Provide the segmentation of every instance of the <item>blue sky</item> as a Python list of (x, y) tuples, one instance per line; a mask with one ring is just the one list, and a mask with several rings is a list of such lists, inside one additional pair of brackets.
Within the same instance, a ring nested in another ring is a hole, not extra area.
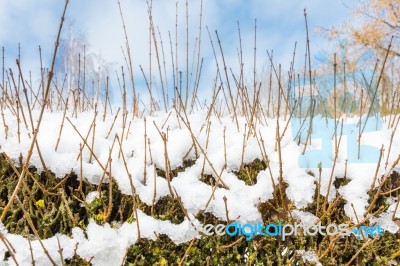
[[(237, 26), (237, 20), (241, 26), (242, 41), (245, 71), (251, 72), (253, 68), (254, 20), (257, 19), (257, 69), (261, 69), (267, 60), (266, 50), (274, 50), (275, 63), (281, 63), (285, 68), (290, 65), (294, 44), (297, 40), (297, 64), (301, 66), (304, 60), (305, 46), (305, 29), (303, 9), (307, 8), (312, 54), (325, 50), (328, 44), (326, 40), (314, 33), (315, 27), (331, 27), (343, 22), (349, 16), (348, 9), (338, 0), (319, 1), (315, 0), (252, 0), (248, 1), (238, 0), (203, 0), (203, 29), (201, 49), (204, 60), (202, 83), (205, 87), (210, 86), (215, 74), (215, 63), (208, 35), (205, 26), (209, 28), (214, 39), (217, 29), (221, 40), (227, 65), (235, 70), (238, 68), (237, 50), (239, 46)], [(57, 0), (0, 0), (0, 45), (6, 48), (6, 66), (14, 68), (17, 55), (17, 44), (21, 43), (22, 61), (25, 71), (39, 69), (38, 45), (42, 45), (44, 61), (48, 64), (52, 52), (60, 15), (65, 1)], [(125, 41), (118, 9), (117, 0), (88, 0), (82, 1), (70, 0), (66, 23), (74, 31), (80, 31), (85, 33), (90, 53), (101, 54), (104, 61), (110, 63), (116, 70), (125, 65), (121, 49)], [(131, 46), (136, 76), (140, 76), (139, 63), (146, 70), (149, 64), (148, 21), (146, 0), (121, 0)], [(153, 0), (153, 14), (155, 26), (159, 27), (163, 39), (168, 71), (171, 71), (170, 64), (168, 30), (175, 39), (176, 0)], [(189, 59), (193, 56), (194, 41), (198, 33), (200, 0), (189, 0)], [(185, 54), (185, 1), (178, 1), (179, 39), (179, 64), (182, 71), (186, 70)]]

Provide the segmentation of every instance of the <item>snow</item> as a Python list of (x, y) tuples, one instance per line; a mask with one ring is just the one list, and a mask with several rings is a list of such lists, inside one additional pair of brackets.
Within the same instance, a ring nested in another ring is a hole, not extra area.
[(100, 193), (98, 191), (94, 191), (87, 194), (89, 195), (86, 196), (86, 200), (84, 201), (88, 204), (91, 204), (95, 199), (99, 198)]
[[(220, 117), (211, 116), (209, 135), (206, 122), (207, 112), (203, 110), (188, 115), (193, 134), (206, 154), (197, 146), (198, 156), (196, 160), (191, 134), (174, 110), (167, 113), (160, 112), (145, 119), (129, 117), (127, 124), (131, 122), (130, 131), (123, 129), (123, 118), (120, 112), (113, 127), (114, 115), (108, 114), (104, 122), (101, 115), (97, 115), (93, 151), (96, 158), (90, 159), (90, 151), (86, 145), (82, 151), (82, 162), (78, 158), (83, 140), (66, 119), (57, 151), (55, 150), (63, 115), (61, 111), (45, 112), (38, 137), (38, 141), (46, 166), (61, 178), (71, 171), (78, 173), (82, 172), (85, 179), (94, 184), (98, 183), (108, 163), (111, 146), (111, 170), (121, 192), (125, 194), (132, 194), (130, 175), (137, 194), (144, 203), (152, 204), (156, 181), (156, 200), (169, 194), (167, 180), (155, 174), (155, 167), (165, 169), (165, 146), (158, 129), (168, 137), (166, 148), (172, 169), (181, 166), (184, 160), (190, 159), (195, 160), (195, 164), (181, 172), (171, 181), (191, 219), (178, 224), (154, 219), (139, 211), (138, 219), (141, 237), (155, 239), (157, 234), (167, 234), (176, 244), (188, 241), (200, 235), (190, 224), (201, 225), (193, 216), (204, 209), (212, 194), (212, 187), (199, 179), (202, 172), (215, 177), (216, 172), (229, 188), (217, 188), (206, 210), (221, 220), (227, 220), (224, 200), (226, 196), (230, 220), (236, 220), (241, 223), (255, 223), (263, 219), (257, 208), (258, 204), (272, 198), (273, 187), (269, 169), (259, 172), (256, 185), (250, 186), (239, 180), (233, 172), (238, 170), (241, 165), (245, 130), (246, 118), (238, 117), (239, 129), (231, 116)], [(64, 259), (72, 257), (77, 244), (77, 254), (87, 260), (92, 259), (93, 265), (120, 265), (127, 248), (137, 241), (138, 234), (136, 222), (124, 223), (115, 229), (108, 224), (101, 226), (91, 220), (85, 232), (74, 227), (72, 236), (59, 235), (43, 241), (51, 256), (59, 263), (57, 236), (62, 246)], [(377, 168), (377, 163), (348, 162), (346, 167), (349, 140), (345, 135), (340, 145), (337, 163), (333, 171), (331, 167), (322, 167), (320, 195), (327, 195), (330, 176), (342, 177), (345, 173), (350, 182), (337, 190), (331, 184), (329, 194), (329, 201), (339, 194), (346, 200), (345, 213), (355, 222), (363, 216), (368, 206), (368, 192)], [(319, 170), (317, 164), (309, 161), (308, 168), (299, 167), (299, 159), (305, 147), (293, 141), (292, 125), (290, 122), (281, 142), (284, 180), (288, 185), (286, 193), (296, 208), (291, 215), (305, 223), (315, 222), (316, 217), (300, 210), (313, 201)], [(9, 110), (5, 110), (6, 121), (10, 130), (7, 138), (0, 127), (0, 152), (4, 152), (17, 163), (20, 155), (26, 156), (31, 142), (27, 129), (22, 125), (19, 143), (17, 131), (17, 121)], [(382, 164), (377, 173), (378, 179), (387, 172), (400, 153), (399, 134), (395, 134), (389, 157), (387, 157), (391, 131), (385, 121), (379, 130), (364, 133), (360, 144), (373, 146), (378, 149), (385, 147), (382, 162), (389, 161), (387, 169)], [(278, 152), (276, 148), (276, 119), (266, 119), (266, 123), (256, 122), (258, 138), (262, 137), (269, 160), (273, 181), (277, 184), (280, 169)], [(1, 223), (0, 230), (16, 249), (16, 259), (22, 264), (31, 262), (28, 239), (7, 232)], [(67, 115), (83, 137), (88, 136), (88, 145), (92, 146), (93, 127), (89, 132), (94, 116), (94, 111), (78, 113), (77, 118)], [(377, 223), (392, 233), (400, 229), (391, 220), (398, 199), (392, 198), (387, 213), (369, 219), (373, 223)], [(246, 136), (243, 162), (248, 163), (262, 156), (257, 139), (254, 135)], [(31, 240), (36, 265), (47, 265), (49, 262), (37, 240)], [(36, 148), (29, 163), (41, 169), (42, 165)], [(321, 139), (315, 138), (307, 150), (320, 149), (323, 144)], [(313, 253), (302, 252), (304, 260), (316, 262)], [(94, 192), (86, 196), (86, 203), (92, 202), (99, 195)], [(122, 142), (122, 152), (124, 159), (120, 155), (120, 147), (114, 136), (118, 136)], [(7, 250), (0, 241), (0, 258)], [(357, 118), (346, 118), (345, 123), (354, 123)], [(281, 132), (288, 121), (281, 118)], [(33, 111), (34, 122), (38, 119), (39, 111)], [(147, 172), (145, 185), (143, 175), (145, 167)], [(149, 143), (144, 138), (145, 127)], [(10, 257), (6, 263), (14, 265)], [(400, 218), (400, 207), (395, 215)]]
[(293, 210), (291, 213), (292, 217), (301, 221), (301, 225), (302, 224), (306, 226), (311, 226), (316, 224), (319, 220), (319, 218), (312, 214), (308, 212), (304, 212), (299, 210)]
[(295, 252), (302, 256), (303, 260), (303, 262), (308, 263), (312, 263), (314, 265), (318, 266), (322, 266), (318, 259), (318, 255), (314, 253), (316, 252), (310, 251), (298, 250)]

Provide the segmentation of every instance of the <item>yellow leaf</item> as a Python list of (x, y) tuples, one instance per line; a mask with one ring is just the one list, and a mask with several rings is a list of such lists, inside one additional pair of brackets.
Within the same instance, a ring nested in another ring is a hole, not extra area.
[(161, 258), (160, 263), (159, 261), (160, 264), (158, 265), (164, 266), (168, 265), (168, 262), (165, 258)]
[(42, 199), (41, 199), (37, 201), (36, 200), (35, 204), (37, 207), (44, 208), (45, 206), (44, 200)]

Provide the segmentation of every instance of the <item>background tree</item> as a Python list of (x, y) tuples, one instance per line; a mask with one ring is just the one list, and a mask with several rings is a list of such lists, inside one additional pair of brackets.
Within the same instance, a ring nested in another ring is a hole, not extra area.
[(57, 75), (62, 79), (66, 78), (65, 87), (68, 88), (68, 95), (74, 99), (75, 101), (81, 97), (96, 97), (104, 95), (104, 90), (106, 79), (110, 71), (110, 64), (107, 64), (102, 58), (100, 54), (93, 53), (90, 48), (90, 44), (88, 44), (86, 34), (82, 31), (74, 27), (71, 23), (64, 33), (63, 37), (60, 41), (60, 50), (57, 61), (56, 70)]
[[(337, 53), (337, 70), (343, 70), (345, 61), (346, 71), (373, 69), (377, 66), (375, 76), (379, 77), (388, 50), (388, 46), (392, 37), (393, 39), (384, 70), (382, 73), (379, 85), (379, 94), (380, 98), (381, 112), (384, 113), (393, 107), (393, 102), (400, 97), (399, 88), (400, 75), (396, 69), (400, 59), (400, 45), (399, 41), (400, 25), (400, 0), (361, 0), (354, 4), (348, 7), (351, 15), (349, 19), (337, 27), (333, 27), (328, 29), (320, 28), (316, 30), (322, 32), (331, 42), (333, 46), (332, 53), (328, 56), (332, 64), (333, 53)], [(339, 51), (346, 51), (344, 57)], [(361, 56), (364, 60), (359, 60), (361, 55), (369, 55), (367, 56)]]
[(363, 47), (372, 49), (379, 54), (385, 54), (389, 42), (391, 37), (394, 36), (394, 40), (392, 46), (391, 55), (400, 56), (399, 49), (400, 17), (400, 0), (367, 0), (363, 1), (359, 1), (355, 6), (348, 7), (351, 15), (349, 20), (339, 26), (321, 30), (326, 33), (329, 39), (336, 39), (345, 37), (351, 45), (357, 48)]

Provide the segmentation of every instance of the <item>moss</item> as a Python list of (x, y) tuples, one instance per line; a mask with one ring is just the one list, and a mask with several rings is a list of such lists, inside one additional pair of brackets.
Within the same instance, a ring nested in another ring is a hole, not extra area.
[(336, 177), (334, 181), (333, 182), (334, 187), (337, 189), (338, 189), (343, 186), (347, 185), (350, 181), (349, 179), (345, 177), (341, 178), (340, 177)]
[(394, 171), (385, 181), (382, 185), (382, 192), (386, 192), (390, 193), (387, 195), (393, 197), (398, 197), (400, 194), (400, 190), (397, 189), (400, 187), (400, 176), (398, 172)]
[(65, 262), (65, 266), (88, 266), (93, 265), (89, 262), (88, 262), (77, 255), (76, 254), (70, 259), (66, 259)]
[[(205, 183), (206, 184), (211, 186), (214, 187), (216, 183), (216, 177), (215, 179), (213, 175), (211, 175), (201, 174), (200, 179), (200, 181)], [(218, 183), (217, 187), (219, 188), (223, 188), (224, 186), (220, 183)]]
[[(81, 187), (77, 176), (72, 172), (68, 174), (62, 179), (57, 179), (51, 171), (38, 173), (34, 166), (29, 169), (29, 174), (25, 176), (23, 184), (17, 196), (21, 199), (25, 211), (28, 212), (31, 219), (40, 236), (44, 238), (51, 237), (57, 233), (70, 234), (73, 227), (78, 226), (85, 229), (91, 218), (100, 224), (106, 222), (105, 219), (109, 206), (109, 184), (102, 184), (100, 187), (100, 198), (96, 199), (90, 204), (85, 203), (85, 196), (91, 192), (96, 191), (98, 187), (83, 180)], [(107, 221), (125, 221), (132, 215), (133, 207), (133, 200), (131, 196), (125, 195), (120, 192), (116, 183), (114, 182), (112, 188), (113, 192), (112, 207), (109, 215)], [(0, 169), (3, 169), (5, 174), (0, 176), (2, 184), (5, 185), (0, 186), (0, 213), (2, 211), (9, 200), (18, 180), (11, 167), (5, 159), (4, 155), (0, 155)], [(5, 218), (4, 225), (11, 233), (22, 234), (33, 234), (32, 230), (24, 217), (24, 212), (18, 204), (13, 204), (10, 209)], [(17, 167), (18, 172), (22, 170)]]
[[(295, 250), (310, 250), (315, 252), (321, 257), (320, 262), (324, 265), (342, 265), (347, 263), (361, 248), (365, 242), (352, 236), (344, 237), (332, 242), (332, 238), (320, 235), (308, 236), (301, 233), (296, 236), (289, 236), (284, 241), (279, 237), (255, 236), (250, 242), (239, 236), (203, 236), (194, 240), (189, 250), (190, 241), (176, 245), (165, 235), (158, 235), (156, 240), (140, 239), (127, 250), (125, 265), (177, 265), (187, 251), (187, 255), (184, 265), (308, 265)], [(109, 211), (109, 184), (103, 184), (98, 187), (83, 180), (81, 187), (78, 176), (71, 172), (62, 179), (57, 179), (52, 172), (38, 173), (36, 168), (30, 167), (30, 175), (25, 177), (23, 186), (18, 195), (38, 231), (40, 237), (47, 238), (59, 233), (70, 235), (72, 227), (78, 226), (85, 230), (90, 218), (99, 223), (134, 222), (134, 199), (137, 203), (137, 208), (158, 220), (169, 220), (173, 223), (180, 223), (186, 218), (178, 200), (168, 196), (160, 198), (153, 206), (147, 205), (136, 198), (119, 192), (117, 184), (112, 182), (112, 205)], [(384, 265), (393, 260), (399, 262), (400, 233), (394, 234), (386, 233), (370, 246), (360, 251), (353, 265)], [(286, 195), (287, 184), (276, 184), (273, 198), (257, 206), (264, 224), (283, 222), (292, 224), (296, 222), (290, 215), (293, 205)], [(344, 211), (345, 200), (336, 195), (335, 199), (326, 206), (326, 212), (321, 211), (325, 198), (320, 195), (320, 202), (309, 204), (305, 210), (315, 214), (318, 206), (322, 225), (333, 223), (351, 223)], [(0, 154), (0, 180), (4, 185), (0, 186), (0, 211), (2, 211), (16, 185), (17, 177), (4, 158)], [(7, 215), (4, 224), (11, 233), (25, 235), (33, 233), (23, 216), (23, 212), (19, 205), (14, 204)], [(243, 167), (244, 171), (239, 171), (238, 175), (249, 182), (257, 177), (258, 172), (266, 168), (259, 160)], [(208, 212), (200, 212), (195, 217), (203, 224), (227, 224)], [(382, 192), (390, 191), (398, 186), (398, 174), (394, 173), (382, 184)], [(386, 197), (396, 196), (398, 192), (380, 196), (371, 212), (376, 211), (380, 206), (386, 208)], [(67, 265), (89, 265), (91, 264), (75, 254), (72, 258), (65, 261)], [(89, 204), (85, 203), (85, 195), (98, 190), (100, 195)], [(344, 186), (349, 180), (337, 177), (334, 185)], [(375, 194), (376, 189), (369, 193)], [(175, 174), (185, 168), (180, 168)]]
[[(194, 165), (196, 161), (194, 160), (185, 160), (184, 162), (183, 160), (182, 166), (180, 166), (176, 168), (171, 170), (170, 174), (170, 178), (171, 180), (175, 177), (181, 172), (183, 172), (187, 169), (186, 168), (190, 167)], [(166, 171), (160, 168), (156, 168), (156, 171), (157, 175), (161, 177), (166, 178)]]
[(265, 202), (258, 204), (257, 208), (261, 215), (263, 223), (266, 223), (270, 221), (274, 222), (279, 221), (283, 221), (287, 220), (290, 215), (289, 210), (293, 209), (292, 208), (293, 204), (287, 196), (286, 193), (287, 184), (283, 183), (282, 185), (277, 184), (274, 188), (273, 197)]
[(264, 170), (268, 167), (267, 166), (263, 161), (259, 159), (255, 159), (254, 161), (248, 164), (246, 164), (238, 171), (234, 172), (238, 179), (239, 179), (243, 181), (248, 185), (255, 185), (257, 182), (257, 176), (259, 172)]
[(143, 210), (146, 214), (155, 218), (159, 220), (169, 220), (173, 223), (178, 224), (182, 223), (184, 221), (185, 215), (181, 207), (179, 202), (176, 198), (172, 199), (169, 195), (161, 198), (152, 206), (147, 205), (139, 200), (138, 199), (139, 205), (139, 209)]

